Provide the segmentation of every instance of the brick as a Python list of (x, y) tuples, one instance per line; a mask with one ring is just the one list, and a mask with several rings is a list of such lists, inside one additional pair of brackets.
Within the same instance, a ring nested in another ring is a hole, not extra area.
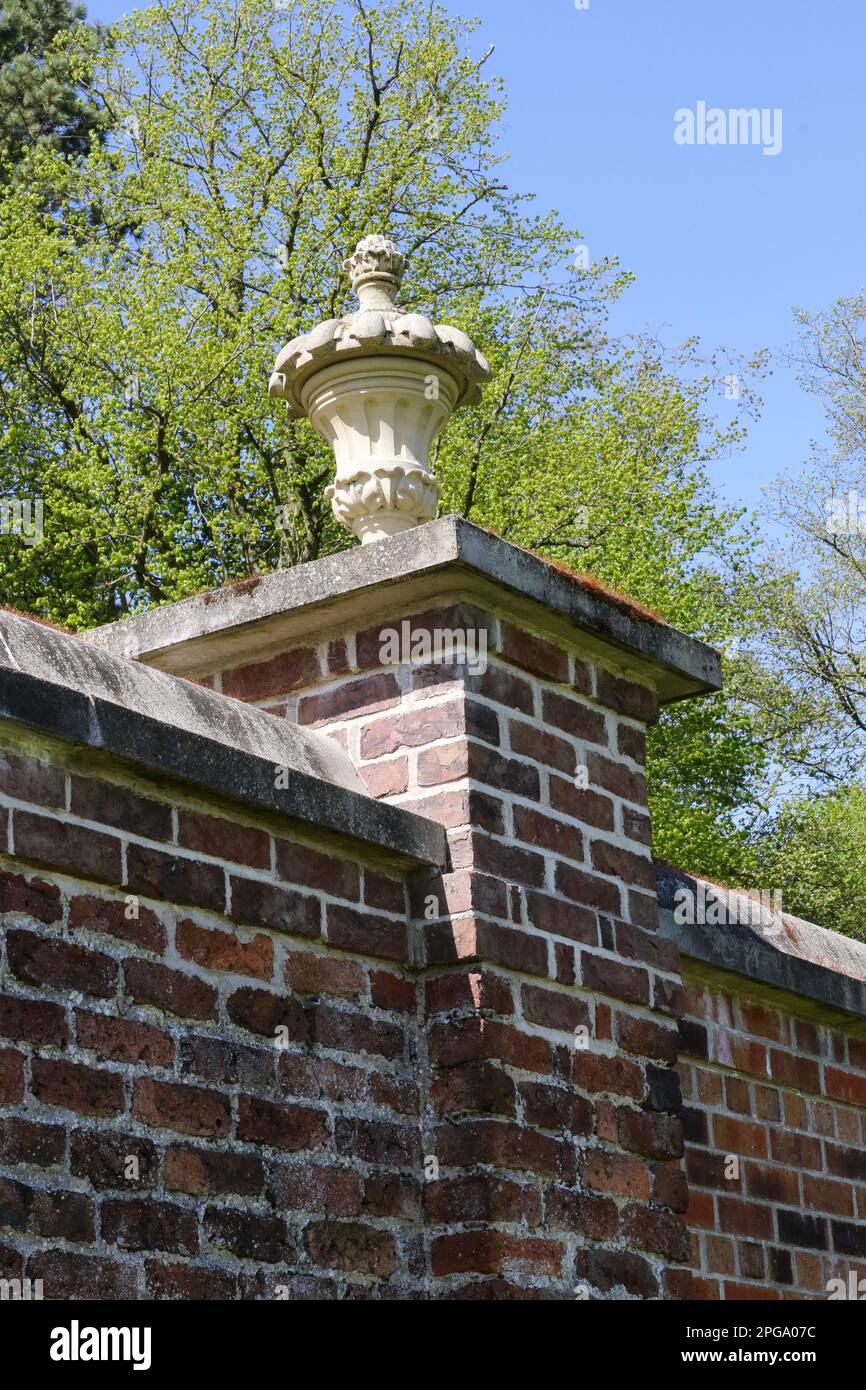
[(378, 1278), (388, 1278), (396, 1269), (396, 1256), (393, 1237), (389, 1232), (358, 1222), (350, 1221), (309, 1222), (304, 1231), (304, 1241), (311, 1260), (319, 1266), (363, 1274)]
[(275, 1051), (273, 1047), (255, 1048), (238, 1042), (209, 1037), (193, 1037), (182, 1037), (180, 1044), (180, 1069), (183, 1074), (191, 1073), (218, 1085), (229, 1086), (239, 1085), (253, 1089), (269, 1089), (274, 1085), (275, 1067)]
[(404, 793), (408, 786), (408, 759), (403, 756), (378, 763), (373, 763), (359, 766), (358, 770), (373, 797), (379, 799)]
[(346, 1116), (338, 1116), (335, 1121), (335, 1144), (338, 1153), (355, 1160), (380, 1166), (411, 1170), (420, 1159), (419, 1138), (415, 1127), (376, 1119), (359, 1119)]
[(192, 858), (166, 853), (157, 849), (132, 843), (127, 848), (127, 884), (129, 891), (170, 902), (222, 911), (225, 905), (225, 873), (221, 866), (200, 862)]
[(327, 912), (327, 940), (330, 945), (348, 951), (354, 951), (380, 958), (402, 962), (408, 960), (408, 923), (328, 903)]
[(18, 1041), (25, 1041), (40, 1045), (62, 1046), (68, 1040), (68, 1028), (65, 1010), (62, 1005), (40, 1000), (30, 1000), (11, 995), (0, 995), (0, 1036)]
[(60, 1164), (63, 1160), (66, 1143), (66, 1131), (59, 1125), (39, 1124), (12, 1116), (5, 1118), (0, 1128), (0, 1160), (9, 1164), (30, 1164), (40, 1167), (50, 1167)]
[(545, 724), (554, 726), (581, 741), (607, 746), (608, 740), (605, 715), (580, 701), (555, 692), (545, 691), (542, 700), (542, 717)]
[(391, 877), (368, 868), (364, 872), (364, 881), (363, 900), (367, 905), (382, 911), (394, 913), (402, 916), (406, 916), (406, 885), (403, 879)]
[(434, 1237), (431, 1249), (432, 1273), (438, 1277), (467, 1272), (490, 1273), (505, 1271), (523, 1276), (559, 1277), (565, 1247), (554, 1241), (519, 1237), (493, 1230), (483, 1231), (470, 1231)]
[(137, 1002), (152, 1005), (180, 1017), (201, 1020), (213, 1020), (217, 1017), (216, 1008), (217, 994), (214, 988), (196, 976), (148, 961), (131, 959), (124, 963), (125, 992)]
[(532, 925), (539, 930), (591, 946), (598, 945), (597, 915), (588, 909), (542, 893), (532, 891), (527, 894), (527, 916)]
[(95, 1207), (85, 1194), (35, 1188), (8, 1178), (0, 1178), (0, 1222), (5, 1228), (28, 1233), (46, 1238), (88, 1243), (95, 1241)]
[(786, 1245), (825, 1250), (828, 1248), (827, 1221), (823, 1218), (796, 1211), (779, 1210), (777, 1213), (779, 1241)]
[(170, 1067), (174, 1061), (175, 1047), (173, 1038), (155, 1026), (134, 1020), (78, 1010), (75, 1015), (77, 1040), (82, 1048), (93, 1050), (103, 1057), (114, 1061), (132, 1063), (142, 1062), (153, 1067)]
[(64, 941), (45, 938), (33, 932), (21, 931), (10, 931), (7, 936), (8, 963), (17, 978), (35, 986), (44, 986), (58, 991), (83, 993), (101, 998), (109, 998), (117, 992), (118, 968), (116, 962), (110, 957)]
[[(773, 1049), (769, 1054), (771, 1074), (774, 1080), (783, 1085), (817, 1094), (821, 1094), (820, 1071), (817, 1063), (809, 1059)], [(829, 1094), (834, 1094), (828, 1085), (827, 1089)]]
[(551, 775), (549, 781), (549, 796), (551, 808), (582, 823), (602, 830), (613, 831), (615, 827), (614, 804), (610, 798), (590, 788), (584, 788), (555, 775)]
[(624, 1001), (639, 1004), (647, 1004), (649, 1000), (649, 979), (646, 971), (587, 951), (581, 951), (581, 977), (585, 987)]
[(317, 890), (332, 896), (354, 902), (358, 901), (360, 889), (360, 876), (358, 866), (347, 859), (322, 853), (309, 847), (285, 841), (276, 841), (276, 863), (278, 876), (286, 882)]
[(655, 871), (653, 861), (649, 858), (604, 841), (592, 841), (590, 852), (592, 867), (599, 872), (614, 877), (627, 884), (640, 886), (655, 890)]
[(197, 1224), (195, 1214), (175, 1204), (147, 1198), (131, 1200), (110, 1200), (102, 1203), (102, 1234), (107, 1243), (126, 1250), (158, 1250), (191, 1256), (198, 1253)]
[[(866, 1075), (861, 1075), (825, 1065), (823, 1093), (838, 1100), (866, 1108)], [(812, 1086), (808, 1089), (818, 1089)]]
[(260, 1159), (254, 1156), (201, 1149), (183, 1145), (167, 1148), (164, 1163), (164, 1180), (166, 1189), (196, 1195), (218, 1193), (236, 1193), (242, 1195), (254, 1195), (261, 1192), (264, 1184), (264, 1169)]
[(626, 1154), (613, 1154), (596, 1148), (581, 1155), (580, 1168), (582, 1186), (598, 1193), (606, 1193), (616, 1197), (637, 1197), (649, 1202), (649, 1173), (644, 1163)]
[(238, 1139), (292, 1151), (322, 1149), (329, 1139), (327, 1117), (323, 1111), (307, 1106), (277, 1104), (242, 1094), (239, 1101)]
[(181, 846), (215, 858), (228, 860), (258, 869), (269, 870), (271, 862), (270, 837), (265, 831), (219, 817), (215, 817), (182, 809), (178, 818), (178, 842)]
[(4, 748), (0, 753), (0, 790), (9, 797), (20, 801), (61, 808), (65, 806), (66, 775), (64, 770), (39, 761), (28, 755), (18, 753)]
[(231, 1124), (230, 1099), (216, 1092), (184, 1084), (159, 1081), (152, 1078), (139, 1078), (134, 1083), (132, 1115), (145, 1124), (203, 1137), (224, 1137), (229, 1133)]
[(11, 913), (20, 913), (47, 924), (59, 921), (62, 915), (62, 907), (60, 891), (56, 886), (38, 878), (28, 879), (20, 874), (0, 872), (0, 914)]
[(718, 1228), (732, 1235), (741, 1235), (761, 1240), (772, 1240), (774, 1235), (773, 1208), (753, 1201), (747, 1201), (731, 1196), (718, 1196)]
[(484, 967), (475, 970), (465, 971), (427, 979), (425, 983), (425, 1008), (428, 1016), (457, 1009), (490, 1013), (509, 1016), (514, 1012), (510, 983)]
[(77, 1129), (70, 1137), (71, 1170), (74, 1175), (86, 1180), (98, 1189), (112, 1188), (133, 1190), (155, 1186), (158, 1176), (159, 1161), (156, 1148), (150, 1140), (116, 1130), (102, 1131)]
[(625, 1207), (622, 1219), (623, 1233), (628, 1243), (642, 1250), (647, 1250), (678, 1262), (687, 1259), (689, 1252), (688, 1232), (679, 1216), (670, 1212), (653, 1210), (648, 1207), (632, 1203)]
[(586, 1001), (569, 992), (548, 990), (533, 985), (522, 985), (521, 998), (524, 1017), (530, 1021), (548, 1028), (572, 1032), (579, 1026), (588, 1027), (590, 1023), (590, 1013)]
[(795, 1170), (777, 1166), (767, 1166), (749, 1163), (746, 1166), (746, 1188), (750, 1195), (762, 1200), (780, 1204), (800, 1206), (799, 1176)]
[(359, 998), (366, 994), (368, 978), (365, 969), (359, 962), (330, 955), (311, 952), (287, 951), (285, 963), (285, 981), (289, 988), (296, 993), (316, 996), (320, 994)]
[(321, 908), (316, 898), (255, 880), (231, 877), (231, 918), (238, 922), (306, 938), (317, 938), (320, 933)]
[(120, 839), (85, 827), (23, 811), (15, 811), (13, 817), (14, 852), (19, 858), (70, 872), (74, 877), (113, 884), (120, 884), (122, 871)]
[(322, 673), (316, 649), (300, 647), (281, 652), (267, 660), (247, 664), (222, 672), (222, 690), (224, 694), (246, 701), (256, 701), (275, 696), (282, 696), (315, 683), (321, 679)]
[(433, 1151), (444, 1163), (459, 1166), (489, 1163), (498, 1167), (563, 1179), (567, 1150), (560, 1140), (524, 1128), (516, 1123), (492, 1118), (479, 1118), (459, 1124), (440, 1127), (436, 1133)]
[(166, 948), (166, 930), (161, 920), (149, 907), (136, 903), (129, 904), (124, 900), (113, 900), (91, 895), (80, 895), (70, 901), (69, 920), (70, 930), (84, 929), (131, 943), (156, 954), (163, 955)]
[(602, 789), (642, 807), (646, 805), (647, 798), (644, 774), (595, 752), (588, 752), (587, 759), (588, 779), (592, 787)]
[(515, 837), (530, 845), (545, 849), (563, 857), (580, 861), (583, 856), (584, 839), (580, 829), (566, 821), (556, 819), (534, 809), (517, 805), (513, 811)]
[(250, 976), (267, 982), (273, 977), (274, 963), (273, 943), (267, 935), (259, 934), (248, 941), (241, 941), (235, 933), (205, 929), (189, 919), (178, 922), (176, 933), (176, 946), (181, 957), (206, 969)]
[(630, 807), (624, 806), (622, 810), (622, 832), (624, 836), (648, 847), (652, 846), (652, 826), (650, 817)]
[(452, 924), (443, 924), (428, 931), (426, 945), (427, 964), (452, 964), (458, 960), (480, 959), (520, 971), (548, 977), (547, 941), (541, 936), (528, 933), (515, 926), (506, 927), (473, 916), (458, 919)]
[(290, 1096), (317, 1099), (327, 1099), (340, 1102), (367, 1099), (370, 1074), (358, 1067), (349, 1066), (317, 1054), (285, 1052), (280, 1055), (279, 1066), (279, 1078), (282, 1091)]
[(644, 1079), (642, 1069), (632, 1061), (620, 1055), (611, 1056), (577, 1048), (572, 1061), (572, 1075), (574, 1083), (593, 1094), (606, 1093), (639, 1100), (643, 1095)]
[(362, 1203), (361, 1178), (352, 1167), (317, 1166), (305, 1164), (292, 1166), (274, 1165), (268, 1174), (268, 1197), (278, 1209), (313, 1213), (326, 1212), (334, 1218), (360, 1215)]
[(652, 1204), (656, 1207), (666, 1207), (676, 1212), (685, 1213), (689, 1198), (688, 1185), (685, 1173), (678, 1166), (671, 1163), (659, 1163), (652, 1168)]
[(567, 683), (569, 676), (569, 665), (567, 652), (547, 640), (526, 631), (508, 622), (502, 622), (501, 629), (500, 651), (506, 660), (537, 675), (559, 683)]
[(620, 722), (617, 726), (617, 752), (621, 755), (629, 758), (643, 766), (646, 760), (646, 735), (644, 730)]
[(516, 1113), (516, 1085), (505, 1071), (489, 1062), (479, 1059), (445, 1068), (434, 1077), (430, 1087), (430, 1097), (434, 1111), (440, 1115), (479, 1113), (497, 1114), (514, 1117)]
[(42, 1250), (31, 1255), (28, 1265), (28, 1276), (32, 1279), (42, 1279), (44, 1288), (43, 1298), (57, 1301), (78, 1300), (112, 1301), (131, 1301), (137, 1298), (136, 1270), (128, 1265), (103, 1258), (56, 1250)]
[(581, 1280), (605, 1293), (610, 1293), (621, 1287), (629, 1294), (640, 1299), (651, 1300), (658, 1298), (658, 1287), (657, 1276), (648, 1261), (636, 1253), (593, 1248), (575, 1251), (574, 1275), (576, 1279)]
[(94, 779), (80, 777), (73, 775), (71, 779), (71, 811), (73, 815), (145, 838), (164, 841), (172, 839), (172, 821), (171, 808), (167, 805), (138, 795), (125, 786)]
[(123, 1081), (119, 1074), (96, 1069), (68, 1061), (33, 1058), (31, 1065), (31, 1086), (34, 1096), (44, 1104), (72, 1110), (82, 1114), (106, 1116), (121, 1113), (125, 1107)]
[(465, 688), (473, 693), (482, 695), (511, 711), (518, 711), (525, 714), (532, 714), (534, 707), (534, 694), (532, 684), (495, 661), (489, 661), (486, 670), (478, 674), (468, 673), (465, 679)]
[(406, 1046), (405, 1036), (401, 1027), (395, 1024), (374, 1019), (364, 1014), (319, 1003), (311, 1012), (310, 1026), (308, 1040), (310, 1044), (354, 1053), (359, 1052), (394, 1059), (402, 1057)]
[[(823, 1179), (803, 1174), (803, 1197), (805, 1206), (814, 1211), (828, 1212), (835, 1215), (854, 1216), (853, 1189), (849, 1185), (829, 1179)], [(784, 1199), (788, 1205), (799, 1205), (796, 1181), (792, 1185), (794, 1193)], [(796, 1179), (796, 1174), (790, 1175)]]
[(848, 1222), (832, 1221), (831, 1226), (833, 1242), (833, 1248), (836, 1253), (854, 1257), (860, 1260), (866, 1260), (866, 1227)]
[(678, 1054), (678, 1034), (675, 1028), (667, 1027), (651, 1019), (618, 1012), (616, 1016), (616, 1037), (619, 1044), (625, 1051), (656, 1060), (672, 1063), (676, 1061)]
[(568, 864), (557, 863), (555, 874), (555, 883), (557, 891), (576, 902), (588, 907), (616, 915), (620, 913), (621, 895), (619, 886), (595, 875), (587, 873)]
[(639, 720), (648, 724), (654, 723), (658, 717), (658, 700), (654, 691), (633, 681), (624, 679), (599, 666), (597, 673), (596, 695), (599, 701), (619, 713)]
[(361, 735), (360, 753), (363, 760), (377, 759), (405, 748), (420, 747), (439, 740), (455, 737), (464, 732), (464, 714), (461, 702), (441, 702), (416, 709), (403, 709), (393, 715), (384, 717), (364, 726)]
[(238, 989), (229, 996), (226, 1006), (227, 1013), (232, 1022), (252, 1032), (269, 1038), (300, 1042), (308, 1039), (309, 1023), (300, 1001), (267, 991), (245, 986)]
[(490, 1175), (442, 1179), (425, 1183), (423, 1193), (423, 1208), (428, 1219), (437, 1224), (452, 1222), (454, 1212), (459, 1211), (465, 1221), (497, 1221), (518, 1223), (533, 1227), (541, 1225), (541, 1203), (538, 1190)]
[(400, 688), (392, 672), (384, 672), (345, 683), (333, 689), (318, 694), (302, 696), (298, 703), (297, 719), (299, 724), (306, 725), (357, 717), (363, 714), (369, 715), (397, 704), (400, 698)]
[(416, 991), (415, 982), (411, 979), (404, 979), (385, 971), (373, 971), (370, 975), (370, 984), (371, 1000), (375, 1007), (394, 1013), (414, 1013), (416, 1005)]
[(517, 883), (536, 888), (541, 887), (545, 880), (545, 860), (540, 854), (477, 833), (472, 838), (475, 865), (480, 872), (497, 876), (508, 882)]
[(660, 1159), (671, 1159), (681, 1157), (683, 1150), (683, 1127), (680, 1117), (649, 1111), (640, 1111), (627, 1107), (620, 1107), (617, 1113), (617, 1137), (622, 1148)]
[(240, 1258), (271, 1264), (291, 1261), (295, 1255), (294, 1237), (287, 1232), (284, 1221), (278, 1217), (261, 1215), (248, 1211), (208, 1207), (204, 1217), (204, 1232), (211, 1245), (228, 1250)]
[(12, 1049), (6, 1048), (0, 1048), (0, 1102), (8, 1104), (18, 1104), (23, 1100), (25, 1087), (24, 1074), (24, 1055)]
[(619, 1216), (616, 1205), (612, 1199), (553, 1186), (547, 1192), (545, 1199), (547, 1222), (551, 1228), (577, 1232), (583, 1237), (598, 1241), (613, 1240), (618, 1232)]
[(235, 1275), (221, 1270), (185, 1264), (147, 1260), (145, 1266), (147, 1289), (153, 1299), (175, 1301), (232, 1301), (237, 1295), (237, 1280)]
[(548, 768), (554, 768), (573, 779), (575, 775), (577, 764), (577, 751), (572, 744), (545, 729), (521, 720), (511, 719), (508, 725), (510, 747), (513, 754), (532, 759)]
[(526, 1124), (556, 1131), (566, 1131), (572, 1134), (587, 1135), (592, 1134), (593, 1122), (593, 1107), (589, 1101), (570, 1087), (552, 1086), (537, 1082), (525, 1082), (519, 1087), (523, 1105), (523, 1117)]

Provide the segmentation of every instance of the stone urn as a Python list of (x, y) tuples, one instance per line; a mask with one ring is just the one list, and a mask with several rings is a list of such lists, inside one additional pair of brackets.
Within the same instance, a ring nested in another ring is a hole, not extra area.
[(314, 429), (332, 446), (336, 461), (336, 479), (326, 492), (338, 520), (364, 544), (405, 530), (435, 517), (441, 487), (429, 464), (430, 448), (456, 407), (481, 401), (481, 384), (490, 376), (488, 365), (466, 334), (455, 328), (433, 324), (421, 314), (405, 314), (395, 302), (406, 262), (392, 242), (378, 234), (362, 239), (345, 266), (359, 300), (359, 310), (340, 319), (329, 320), (288, 343), (278, 355), (269, 386), (270, 396), (286, 400), (291, 416), (309, 418)]

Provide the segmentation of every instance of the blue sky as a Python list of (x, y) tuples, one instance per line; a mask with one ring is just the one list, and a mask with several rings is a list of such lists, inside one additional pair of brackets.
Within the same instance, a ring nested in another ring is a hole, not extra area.
[[(447, 9), (482, 19), (477, 52), (496, 44), (488, 69), (503, 76), (510, 99), (502, 143), (510, 155), (507, 178), (514, 188), (537, 193), (540, 207), (555, 207), (566, 221), (578, 227), (593, 259), (615, 254), (637, 279), (616, 310), (615, 326), (622, 331), (650, 329), (670, 345), (696, 334), (707, 348), (723, 346), (746, 353), (765, 346), (780, 355), (795, 342), (792, 306), (816, 309), (861, 290), (866, 282), (866, 3), (858, 0), (590, 0), (579, 10), (573, 0), (444, 0)], [(746, 451), (714, 465), (713, 479), (726, 496), (759, 507), (762, 487), (779, 472), (797, 470), (824, 429), (821, 407), (798, 387), (792, 369), (777, 359), (762, 389), (765, 403), (761, 422), (752, 426)], [(674, 112), (703, 100), (710, 106), (782, 109), (782, 149), (773, 157), (754, 146), (684, 146), (674, 143)], [(99, 0), (88, 5), (89, 17), (110, 21), (131, 6)]]

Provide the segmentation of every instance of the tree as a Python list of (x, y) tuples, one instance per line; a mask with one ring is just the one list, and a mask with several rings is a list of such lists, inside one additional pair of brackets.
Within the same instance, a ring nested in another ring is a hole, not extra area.
[[(630, 281), (614, 262), (574, 265), (575, 232), (506, 187), (497, 141), (503, 97), (485, 56), (470, 51), (474, 27), (421, 0), (369, 8), (360, 0), (299, 0), (281, 11), (268, 0), (171, 0), (122, 21), (93, 72), (113, 135), (73, 162), (48, 146), (33, 152), (28, 180), (0, 197), (0, 473), (7, 495), (43, 497), (46, 533), (38, 546), (0, 546), (0, 594), (5, 602), (78, 628), (350, 544), (322, 500), (334, 460), (306, 422), (291, 422), (265, 396), (275, 352), (287, 339), (350, 306), (343, 261), (361, 235), (381, 229), (410, 256), (402, 302), (467, 330), (490, 359), (494, 373), (478, 411), (457, 413), (437, 448), (445, 507), (624, 590), (688, 630), (717, 641), (751, 630), (757, 569), (752, 525), (740, 510), (719, 506), (709, 486), (705, 464), (739, 443), (741, 423), (714, 423), (719, 365), (701, 363), (695, 343), (672, 355), (646, 339), (616, 341), (607, 333), (607, 309)], [(745, 832), (736, 817), (756, 800), (767, 759), (737, 681), (730, 695), (667, 714), (653, 739), (652, 792), (661, 852), (689, 857), (682, 867), (710, 874), (741, 860)], [(46, 208), (44, 186), (59, 193)]]
[(784, 910), (807, 918), (826, 928), (866, 941), (866, 790), (859, 787), (840, 788), (821, 796), (798, 799), (780, 807), (754, 842), (757, 882), (780, 894)]
[(35, 146), (48, 144), (66, 157), (85, 156), (102, 125), (103, 109), (88, 87), (90, 61), (105, 37), (103, 29), (85, 23), (85, 6), (65, 0), (4, 0), (0, 8), (0, 181), (9, 181)]
[(866, 764), (866, 458), (866, 294), (838, 300), (826, 314), (798, 313), (802, 338), (799, 362), (802, 385), (823, 401), (830, 445), (814, 450), (810, 466), (794, 479), (779, 479), (773, 491), (778, 517), (794, 537), (788, 553), (780, 558), (767, 615), (768, 639), (775, 661), (799, 696), (795, 712), (810, 730), (809, 749), (803, 761), (803, 772), (825, 784), (862, 778)]

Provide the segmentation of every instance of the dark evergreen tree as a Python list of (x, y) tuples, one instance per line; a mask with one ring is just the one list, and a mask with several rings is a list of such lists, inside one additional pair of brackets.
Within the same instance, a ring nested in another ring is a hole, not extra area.
[(0, 181), (9, 181), (29, 151), (39, 143), (48, 143), (72, 158), (86, 153), (104, 124), (103, 106), (88, 87), (89, 57), (106, 39), (103, 27), (86, 23), (84, 6), (67, 0), (0, 0)]

